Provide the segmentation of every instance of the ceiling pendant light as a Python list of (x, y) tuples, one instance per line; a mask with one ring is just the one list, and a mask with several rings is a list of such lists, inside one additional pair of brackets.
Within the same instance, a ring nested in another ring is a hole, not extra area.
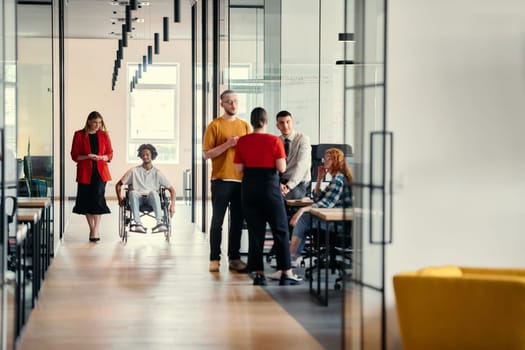
[(174, 0), (174, 22), (179, 23), (180, 23), (180, 0)]
[(169, 42), (169, 17), (163, 17), (163, 41), (167, 42), (168, 40)]
[(122, 24), (122, 46), (124, 47), (128, 47), (128, 37), (127, 35), (126, 24)]
[(157, 56), (160, 52), (160, 38), (159, 33), (154, 33), (154, 52)]
[(128, 4), (125, 8), (125, 18), (126, 30), (127, 32), (131, 32), (132, 30), (132, 24), (131, 9), (129, 5)]
[(117, 55), (119, 59), (123, 59), (123, 48), (122, 39), (119, 39), (118, 42), (118, 46)]

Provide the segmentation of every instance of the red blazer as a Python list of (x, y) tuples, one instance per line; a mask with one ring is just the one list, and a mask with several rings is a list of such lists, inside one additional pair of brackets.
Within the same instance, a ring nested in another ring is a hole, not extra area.
[[(82, 130), (77, 130), (74, 135), (71, 151), (71, 157), (77, 164), (77, 169), (76, 182), (84, 184), (90, 184), (92, 175), (92, 168), (93, 160), (87, 159), (78, 161), (78, 157), (82, 155), (87, 155), (92, 153), (88, 134)], [(97, 155), (105, 155), (108, 157), (108, 161), (96, 161), (98, 172), (103, 182), (108, 182), (111, 178), (111, 177), (107, 163), (111, 161), (113, 156), (113, 151), (110, 138), (107, 132), (98, 130), (97, 132), (99, 148)]]

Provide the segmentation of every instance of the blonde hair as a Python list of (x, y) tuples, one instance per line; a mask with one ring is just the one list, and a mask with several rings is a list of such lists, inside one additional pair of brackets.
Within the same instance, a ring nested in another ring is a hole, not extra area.
[(103, 117), (102, 116), (99, 112), (95, 111), (92, 111), (88, 116), (84, 127), (83, 129), (85, 133), (89, 133), (88, 132), (90, 128), (89, 123), (91, 120), (100, 119), (101, 121), (101, 125), (100, 130), (105, 131), (107, 131), (106, 128)]

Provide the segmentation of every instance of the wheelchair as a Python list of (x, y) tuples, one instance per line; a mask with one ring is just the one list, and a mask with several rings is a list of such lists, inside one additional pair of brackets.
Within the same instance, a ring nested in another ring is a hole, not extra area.
[[(123, 205), (119, 207), (119, 236), (124, 244), (128, 239), (128, 234), (131, 230), (133, 222), (132, 213), (129, 196), (129, 188), (125, 188), (125, 196), (123, 200)], [(167, 188), (161, 186), (158, 192), (160, 197), (161, 209), (164, 217), (163, 222), (168, 228), (164, 232), (165, 239), (169, 244), (171, 235), (171, 226), (169, 208), (170, 210), (171, 201), (168, 195), (169, 192)], [(141, 204), (139, 209), (140, 217), (147, 217), (156, 218), (153, 209), (153, 207), (148, 204)]]

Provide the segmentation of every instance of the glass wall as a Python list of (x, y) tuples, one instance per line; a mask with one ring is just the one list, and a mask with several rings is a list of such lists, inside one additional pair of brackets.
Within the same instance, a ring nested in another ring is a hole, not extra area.
[[(356, 149), (354, 155), (354, 213), (359, 210), (360, 215), (354, 215), (353, 228), (353, 237), (354, 259), (352, 286), (346, 289), (345, 302), (346, 346), (352, 349), (386, 349), (385, 272), (385, 248), (391, 241), (391, 170), (392, 135), (387, 131), (385, 107), (386, 103), (386, 6), (384, 0), (346, 0), (345, 27), (348, 32), (354, 33), (355, 42), (346, 44), (345, 60), (356, 63), (345, 67), (345, 109), (346, 121), (353, 119), (353, 136), (356, 141)], [(351, 128), (346, 128), (347, 132), (351, 132)]]
[(0, 96), (0, 147), (1, 153), (0, 190), (2, 194), (0, 207), (1, 212), (0, 219), (3, 234), (0, 243), (0, 293), (0, 346), (4, 348), (13, 348), (15, 329), (15, 292), (16, 280), (13, 272), (7, 270), (7, 256), (8, 236), (16, 234), (16, 215), (11, 216), (15, 207), (13, 200), (16, 196), (17, 172), (16, 152), (17, 148), (17, 70), (16, 61), (16, 2), (12, 0), (4, 0), (0, 2), (3, 10), (0, 14), (0, 51), (1, 55), (0, 86), (1, 91)]
[[(229, 21), (225, 25), (228, 30), (228, 64), (222, 73), (226, 85), (238, 92), (240, 96), (240, 116), (246, 118), (254, 107), (263, 106), (272, 117), (282, 109), (290, 111), (294, 117), (295, 128), (311, 137), (312, 144), (323, 143), (343, 143), (345, 135), (352, 135), (350, 123), (346, 123), (348, 130), (344, 133), (344, 129), (333, 125), (344, 126), (343, 93), (344, 67), (336, 62), (344, 59), (344, 45), (338, 39), (338, 34), (344, 30), (343, 0), (320, 2), (316, 0), (253, 0), (249, 1), (231, 0), (228, 7)], [(269, 131), (278, 134), (275, 124), (270, 122)], [(353, 140), (345, 140), (351, 144)]]
[(209, 209), (207, 200), (209, 195), (208, 162), (203, 161), (202, 152), (202, 136), (207, 125), (215, 116), (217, 103), (215, 95), (216, 67), (215, 63), (218, 59), (215, 45), (219, 45), (216, 39), (214, 41), (216, 12), (218, 11), (218, 2), (210, 0), (196, 2), (192, 7), (192, 38), (193, 66), (193, 128), (194, 136), (192, 168), (193, 174), (193, 201), (195, 221), (202, 231), (206, 233)]
[(226, 85), (238, 94), (239, 102), (238, 116), (248, 121), (252, 109), (258, 106), (268, 107), (264, 103), (270, 99), (265, 98), (265, 84), (269, 85), (267, 90), (271, 90), (271, 78), (265, 70), (265, 14), (264, 1), (260, 0), (251, 1), (230, 1), (228, 9), (228, 29), (227, 33), (228, 41), (228, 61), (223, 71)]
[(19, 196), (54, 198), (53, 165), (54, 144), (53, 139), (53, 33), (52, 21), (53, 11), (51, 2), (42, 2), (38, 3), (30, 2), (18, 2), (18, 29), (18, 130), (17, 134), (18, 144), (16, 154), (19, 164), (24, 164), (19, 175)]

